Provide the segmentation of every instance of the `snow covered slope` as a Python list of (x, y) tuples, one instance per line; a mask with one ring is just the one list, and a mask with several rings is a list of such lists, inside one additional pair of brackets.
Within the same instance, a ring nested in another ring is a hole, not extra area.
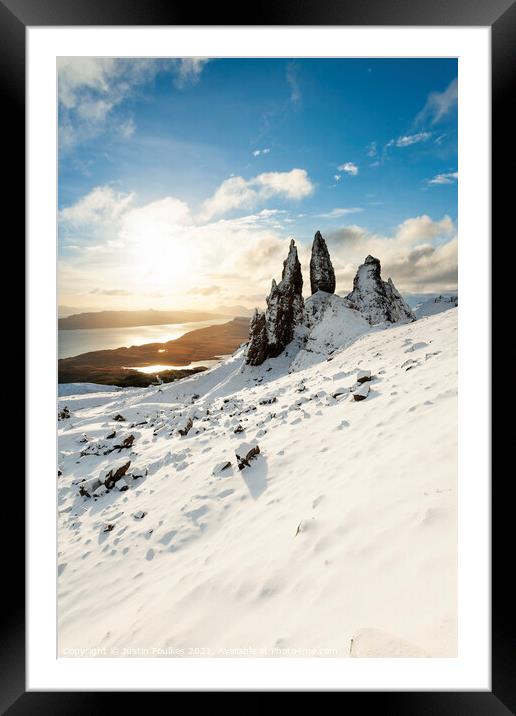
[(416, 305), (414, 312), (417, 318), (421, 318), (425, 316), (430, 316), (454, 308), (458, 307), (458, 296), (455, 294), (448, 294), (442, 295), (440, 294), (423, 301)]
[[(58, 543), (59, 651), (62, 656), (81, 648), (106, 649), (99, 655), (157, 656), (306, 656), (454, 656), (456, 652), (456, 592), (457, 310), (450, 310), (422, 321), (364, 332), (357, 317), (355, 341), (342, 348), (321, 350), (328, 333), (314, 341), (317, 351), (297, 350), (254, 367), (243, 364), (243, 349), (213, 369), (165, 386), (61, 398), (59, 408), (69, 407), (70, 417), (59, 420)], [(359, 371), (371, 371), (372, 381), (360, 384), (366, 399), (355, 401), (353, 389)], [(259, 451), (240, 472), (236, 455), (258, 445)], [(126, 473), (108, 490), (119, 470)]]

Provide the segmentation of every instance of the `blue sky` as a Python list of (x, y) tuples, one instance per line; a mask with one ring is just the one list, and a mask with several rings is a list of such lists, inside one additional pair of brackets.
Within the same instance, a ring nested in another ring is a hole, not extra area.
[(60, 302), (79, 307), (112, 308), (174, 307), (260, 304), (273, 276), (278, 277), (290, 235), (296, 239), (308, 285), (309, 247), (317, 228), (328, 240), (337, 273), (337, 291), (349, 290), (356, 265), (374, 251), (399, 288), (412, 292), (455, 289), (457, 264), (457, 62), (453, 59), (257, 59), (111, 60), (92, 58), (62, 58), (59, 63), (59, 208)]

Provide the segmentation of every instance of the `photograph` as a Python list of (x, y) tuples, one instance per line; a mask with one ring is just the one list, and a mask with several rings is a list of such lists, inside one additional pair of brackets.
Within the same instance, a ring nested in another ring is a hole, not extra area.
[(57, 207), (57, 403), (56, 418), (57, 480), (57, 656), (65, 658), (458, 658), (458, 94), (462, 86), (457, 57), (114, 57), (57, 56)]

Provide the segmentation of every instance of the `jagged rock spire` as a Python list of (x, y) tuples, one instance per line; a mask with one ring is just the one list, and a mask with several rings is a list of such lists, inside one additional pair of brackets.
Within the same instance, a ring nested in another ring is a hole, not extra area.
[(261, 365), (268, 356), (268, 344), (266, 326), (265, 312), (256, 310), (250, 322), (250, 338), (246, 356), (246, 363), (250, 365)]
[(396, 323), (401, 321), (416, 320), (411, 310), (395, 287), (391, 279), (386, 282), (381, 279), (381, 265), (379, 259), (368, 255), (363, 263), (358, 269), (353, 282), (353, 290), (347, 297), (354, 308), (362, 313), (372, 325), (384, 322)]
[(293, 339), (295, 326), (302, 322), (304, 302), (302, 296), (303, 278), (294, 239), (290, 241), (289, 253), (283, 264), (282, 278), (278, 285), (273, 278), (270, 293), (266, 300), (267, 304), (265, 314), (256, 312), (251, 322), (249, 342), (246, 357), (246, 363), (252, 365), (260, 365), (268, 357), (278, 356)]
[(319, 290), (331, 293), (335, 293), (335, 275), (326, 243), (320, 232), (317, 231), (314, 238), (312, 249), (310, 264), (310, 277), (311, 291), (312, 295)]

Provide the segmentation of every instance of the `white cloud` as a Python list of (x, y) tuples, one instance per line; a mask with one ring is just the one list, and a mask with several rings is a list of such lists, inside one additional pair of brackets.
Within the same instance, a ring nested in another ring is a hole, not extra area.
[(342, 178), (340, 174), (335, 174), (334, 177), (335, 182), (339, 182), (341, 179)]
[(260, 174), (248, 181), (239, 176), (230, 177), (221, 184), (212, 196), (204, 202), (200, 218), (205, 221), (238, 208), (249, 209), (274, 196), (295, 200), (299, 200), (310, 195), (313, 191), (314, 187), (308, 176), (306, 170), (296, 168), (288, 172), (269, 172)]
[(136, 126), (132, 118), (130, 118), (123, 122), (119, 125), (119, 129), (120, 133), (125, 137), (123, 138), (128, 138), (132, 136), (135, 132)]
[(59, 221), (64, 227), (69, 228), (91, 227), (106, 222), (114, 222), (127, 210), (133, 201), (135, 195), (116, 192), (109, 186), (99, 186), (83, 197), (73, 205), (62, 209), (59, 213)]
[(394, 145), (399, 148), (410, 146), (414, 144), (426, 141), (432, 136), (432, 132), (420, 132), (414, 134), (401, 136), (396, 140), (392, 140), (387, 144), (390, 146)]
[[(138, 207), (135, 197), (105, 186), (96, 188), (73, 205), (62, 210), (59, 216), (60, 233), (66, 235), (67, 243), (81, 248), (63, 256), (60, 261), (60, 284), (61, 300), (77, 306), (78, 295), (90, 306), (93, 299), (98, 308), (123, 304), (126, 308), (211, 306), (214, 285), (222, 288), (224, 300), (243, 302), (251, 306), (264, 301), (272, 277), (279, 278), (282, 264), (288, 250), (288, 213), (284, 210), (269, 208), (234, 218), (209, 219), (202, 224), (196, 222), (188, 205), (176, 197), (168, 196)], [(353, 276), (359, 263), (370, 253), (381, 258), (384, 276), (391, 276), (400, 290), (415, 291), (453, 289), (456, 285), (457, 259), (456, 228), (448, 215), (437, 221), (423, 215), (405, 220), (389, 235), (374, 234), (359, 226), (353, 225), (325, 232), (338, 279), (338, 291), (342, 294), (351, 290)], [(278, 197), (278, 185), (270, 181), (270, 175), (260, 175), (249, 181), (251, 192), (269, 191)], [(304, 277), (307, 282), (311, 241), (297, 240)], [(360, 207), (338, 207), (320, 218), (338, 219), (359, 211)], [(299, 193), (294, 184), (287, 184), (287, 192), (294, 196)]]
[(372, 234), (361, 226), (350, 226), (327, 232), (325, 236), (328, 242), (330, 252), (337, 276), (337, 290), (342, 293), (350, 290), (357, 267), (369, 253), (381, 260), (383, 278), (391, 276), (399, 290), (419, 292), (453, 289), (457, 287), (457, 244), (456, 227), (448, 215), (437, 221), (433, 220), (427, 215), (410, 218), (400, 224), (391, 235)]
[(375, 157), (377, 153), (377, 143), (373, 140), (368, 146), (366, 152), (367, 150), (367, 156), (371, 157)]
[(66, 57), (60, 57), (58, 61), (59, 139), (61, 149), (69, 150), (79, 143), (92, 138), (104, 132), (113, 132), (116, 136), (128, 139), (136, 129), (133, 118), (120, 115), (120, 105), (160, 73), (169, 72), (177, 89), (183, 89), (189, 85), (197, 83), (208, 60), (204, 58), (193, 58), (173, 59)]
[(183, 58), (176, 60), (174, 67), (174, 85), (180, 89), (184, 89), (186, 86), (198, 83), (203, 70), (205, 66), (210, 60), (207, 58), (193, 57), (191, 58)]
[(301, 100), (301, 95), (299, 81), (298, 77), (299, 69), (298, 65), (294, 62), (288, 62), (286, 72), (286, 77), (290, 90), (290, 100), (293, 104), (297, 104)]
[(340, 218), (346, 215), (356, 213), (362, 212), (364, 208), (358, 207), (353, 207), (349, 208), (335, 208), (329, 212), (316, 215), (318, 218), (333, 219)]
[(438, 174), (428, 181), (428, 185), (441, 185), (452, 184), (456, 182), (458, 178), (458, 172), (449, 172), (447, 173)]
[(252, 152), (253, 156), (257, 157), (261, 155), (266, 155), (270, 153), (270, 148), (265, 148), (263, 149), (257, 149)]
[(456, 77), (443, 92), (434, 92), (430, 93), (423, 108), (416, 117), (416, 124), (421, 124), (428, 121), (432, 124), (436, 124), (456, 108), (458, 96), (458, 82)]
[(355, 163), (351, 162), (347, 162), (338, 166), (337, 169), (342, 172), (344, 172), (352, 176), (358, 175), (359, 171), (359, 167)]

